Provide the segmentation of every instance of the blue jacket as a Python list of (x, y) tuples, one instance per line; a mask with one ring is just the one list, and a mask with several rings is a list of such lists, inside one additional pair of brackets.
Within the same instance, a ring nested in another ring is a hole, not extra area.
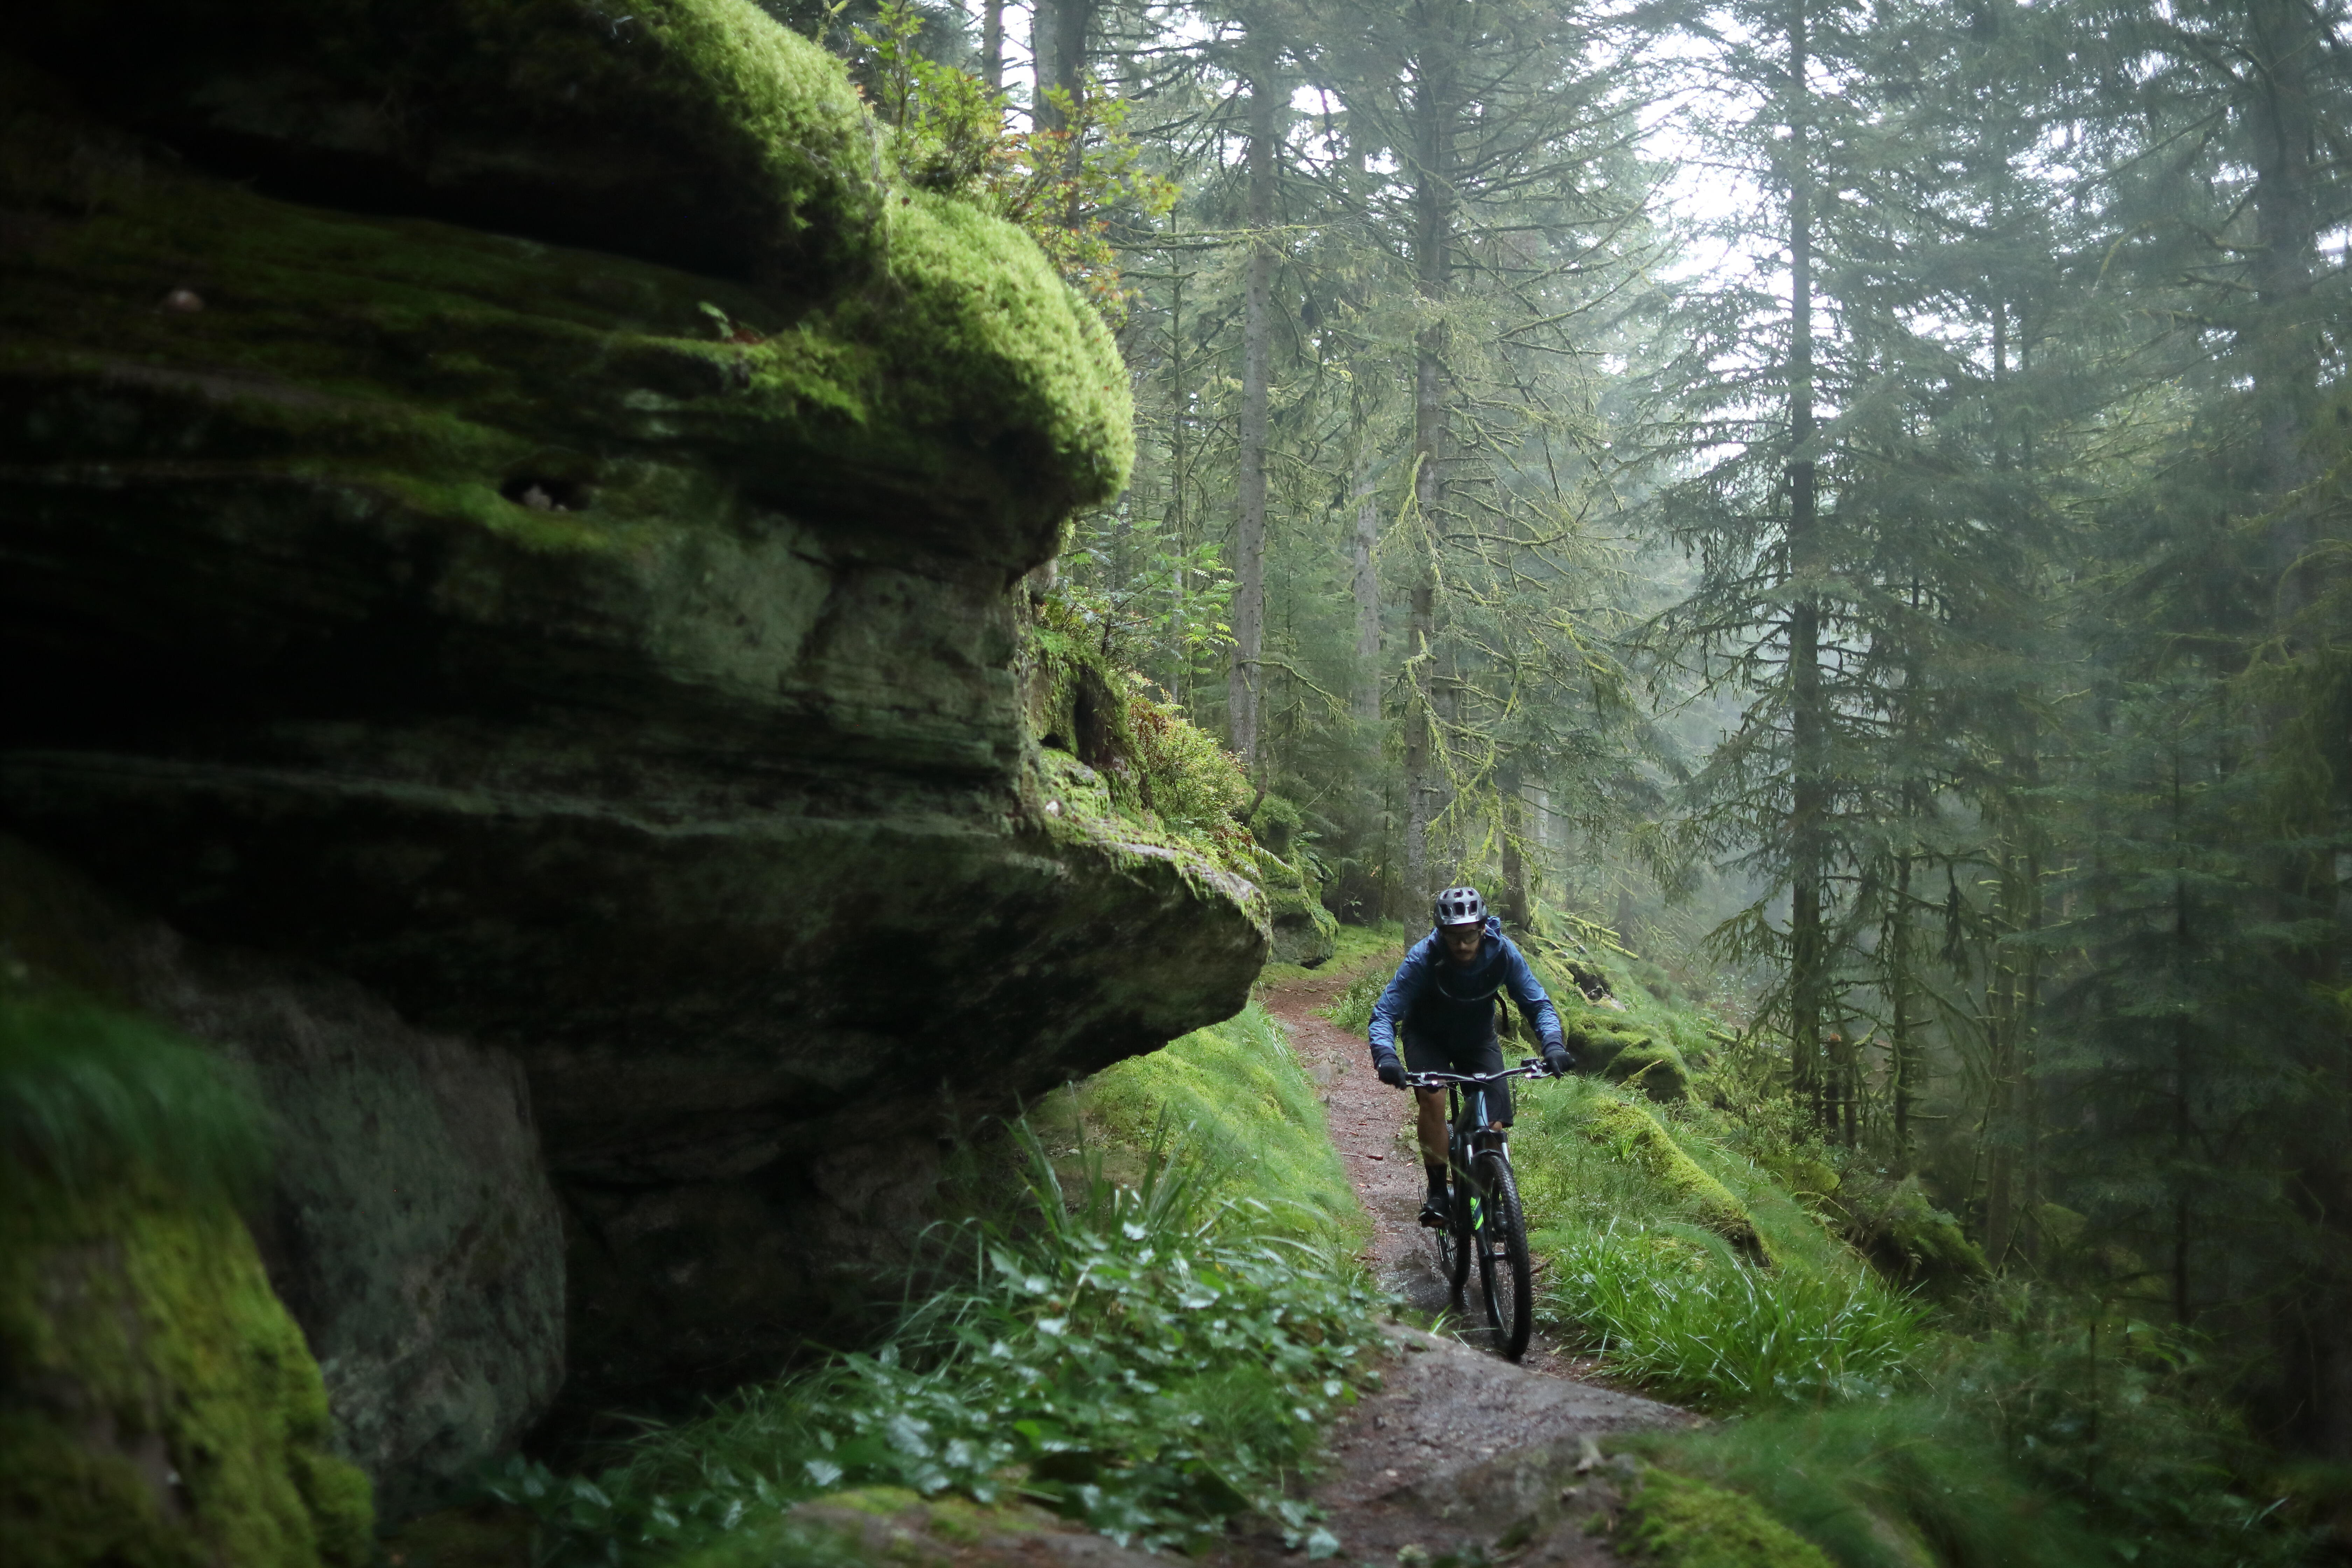
[(1483, 1047), (1496, 1034), (1496, 1000), (1506, 990), (1547, 1047), (1563, 1043), (1562, 1025), (1551, 1002), (1516, 946), (1503, 936), (1500, 919), (1488, 917), (1479, 954), (1468, 968), (1456, 969), (1446, 955), (1441, 934), (1434, 929), (1410, 951), (1374, 1006), (1369, 1029), (1373, 1062), (1396, 1051), (1399, 1026), (1414, 1038), (1432, 1042), (1457, 1057)]

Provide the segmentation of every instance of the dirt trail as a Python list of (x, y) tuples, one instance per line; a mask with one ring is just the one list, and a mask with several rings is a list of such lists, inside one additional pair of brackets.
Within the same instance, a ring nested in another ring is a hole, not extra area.
[[(1332, 1468), (1314, 1490), (1351, 1563), (1388, 1563), (1410, 1546), (1436, 1558), (1475, 1547), (1531, 1565), (1613, 1563), (1605, 1537), (1618, 1505), (1617, 1470), (1598, 1461), (1595, 1440), (1613, 1432), (1694, 1422), (1685, 1412), (1582, 1380), (1589, 1367), (1538, 1336), (1522, 1365), (1511, 1366), (1481, 1348), (1482, 1330), (1454, 1337), (1449, 1328), (1473, 1329), (1477, 1314), (1451, 1310), (1428, 1234), (1417, 1223), (1424, 1180), (1407, 1121), (1408, 1099), (1373, 1077), (1362, 1043), (1317, 1014), (1352, 977), (1341, 973), (1278, 984), (1261, 996), (1322, 1089), (1333, 1140), (1375, 1227), (1368, 1256), (1378, 1277), (1426, 1327), (1391, 1330), (1394, 1353), (1381, 1384), (1331, 1433)], [(1266, 1542), (1240, 1557), (1269, 1555)]]
[[(1331, 1136), (1375, 1228), (1368, 1257), (1381, 1285), (1402, 1298), (1412, 1321), (1484, 1342), (1476, 1285), (1471, 1285), (1467, 1314), (1449, 1305), (1447, 1287), (1439, 1275), (1432, 1234), (1417, 1223), (1426, 1184), (1418, 1150), (1410, 1130), (1410, 1096), (1379, 1082), (1370, 1068), (1364, 1042), (1321, 1017), (1319, 1011), (1353, 978), (1354, 971), (1286, 982), (1261, 993), (1261, 1005), (1281, 1023), (1324, 1097)], [(1538, 1332), (1521, 1364), (1540, 1373), (1574, 1377), (1591, 1365), (1563, 1355)], [(1544, 1093), (1542, 1083), (1516, 1085), (1521, 1095)]]

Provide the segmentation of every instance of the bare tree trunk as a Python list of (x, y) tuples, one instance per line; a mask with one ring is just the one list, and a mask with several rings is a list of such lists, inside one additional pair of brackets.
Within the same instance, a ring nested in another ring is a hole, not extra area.
[[(1192, 543), (1187, 508), (1190, 465), (1189, 440), (1189, 383), (1184, 354), (1183, 293), (1189, 275), (1179, 273), (1171, 282), (1169, 331), (1171, 379), (1171, 466), (1168, 515), (1178, 560), (1182, 561)], [(1180, 563), (1172, 573), (1172, 618), (1177, 651), (1167, 689), (1181, 702), (1190, 703), (1189, 680), (1192, 661), (1184, 637), (1190, 621), (1185, 572)]]
[(1068, 120), (1052, 100), (1050, 89), (1058, 89), (1074, 106), (1082, 99), (1088, 59), (1087, 46), (1098, 0), (1033, 0), (1032, 51), (1034, 63), (1035, 92), (1033, 119), (1041, 130), (1055, 131), (1065, 129)]
[[(2266, 563), (2273, 576), (2272, 626), (2290, 657), (2309, 655), (2312, 629), (2303, 622), (2314, 605), (2340, 591), (2342, 567), (2314, 554), (2317, 519), (2309, 499), (2287, 500), (2318, 474), (2307, 437), (2321, 402), (2325, 339), (2314, 309), (2324, 182), (2330, 156), (2322, 98), (2336, 68), (2319, 9), (2300, 0), (2248, 0), (2245, 121), (2255, 174), (2252, 201), (2257, 242), (2251, 261), (2256, 304), (2245, 332), (2260, 422), (2255, 507), (2272, 510)], [(2305, 1302), (2281, 1315), (2283, 1359), (2296, 1387), (2295, 1442), (2338, 1459), (2352, 1456), (2352, 1149), (2323, 1146), (2300, 1159), (2288, 1177), (2305, 1219), (2327, 1238), (2326, 1272), (2308, 1288)], [(2343, 984), (2349, 930), (2334, 917), (2340, 900), (2335, 855), (2315, 847), (2340, 820), (2345, 795), (2340, 784), (2326, 796), (2313, 790), (2302, 821), (2276, 835), (2290, 841), (2273, 847), (2271, 917), (2281, 928), (2333, 929), (2326, 938), (2292, 942), (2280, 955), (2284, 968), (2314, 994), (2332, 993)], [(2178, 1211), (2179, 1310), (2190, 1310), (2186, 1262), (2194, 1244), (2189, 1186), (2183, 1173)], [(2266, 737), (2276, 742), (2298, 716), (2284, 705), (2261, 716)], [(2325, 1068), (2341, 1085), (2345, 1070), (2340, 1039)], [(2209, 1211), (2196, 1218), (2227, 1223)]]
[(1790, 615), (1790, 641), (1792, 766), (1790, 970), (1791, 1096), (1819, 1121), (1823, 1113), (1819, 1032), (1827, 997), (1828, 952), (1822, 901), (1828, 799), (1825, 714), (1820, 671), (1820, 604), (1812, 590), (1819, 574), (1815, 482), (1812, 340), (1812, 245), (1808, 137), (1810, 115), (1805, 0), (1792, 0), (1789, 26), (1790, 63), (1790, 521), (1787, 532), (1789, 570), (1798, 591)]
[(1353, 539), (1353, 585), (1355, 607), (1357, 679), (1352, 691), (1352, 710), (1358, 723), (1368, 727), (1378, 722), (1380, 712), (1380, 649), (1381, 611), (1375, 552), (1378, 541), (1379, 512), (1369, 469), (1360, 472), (1355, 489), (1356, 509)]
[[(1414, 83), (1413, 194), (1417, 294), (1432, 319), (1416, 336), (1414, 443), (1417, 552), (1410, 598), (1407, 647), (1412, 676), (1405, 739), (1404, 773), (1408, 794), (1405, 853), (1407, 899), (1424, 901), (1434, 890), (1429, 878), (1429, 835), (1440, 789), (1433, 729), (1435, 697), (1435, 552), (1445, 506), (1444, 473), (1450, 442), (1449, 408), (1444, 394), (1447, 330), (1440, 312), (1449, 294), (1454, 201), (1452, 176), (1456, 88), (1450, 38), (1435, 26), (1424, 35)], [(1451, 13), (1451, 3), (1432, 9)]]
[(1910, 1157), (1911, 1120), (1916, 1092), (1916, 1068), (1912, 1039), (1909, 909), (1914, 858), (1907, 852), (1897, 857), (1893, 913), (1886, 934), (1889, 1005), (1889, 1091), (1895, 1159), (1906, 1166)]
[(1003, 0), (983, 0), (982, 39), (982, 75), (986, 85), (993, 91), (1003, 87)]
[(1049, 99), (1048, 89), (1059, 80), (1056, 50), (1059, 29), (1059, 16), (1064, 0), (1032, 0), (1031, 45), (1034, 87), (1032, 101), (1033, 125), (1041, 132), (1060, 129), (1063, 119)]
[(1275, 259), (1273, 232), (1279, 93), (1270, 58), (1259, 50), (1251, 66), (1250, 138), (1246, 156), (1248, 184), (1246, 218), (1250, 233), (1244, 301), (1243, 390), (1239, 424), (1238, 510), (1232, 622), (1234, 642), (1228, 683), (1228, 721), (1232, 748), (1254, 775), (1257, 772), (1262, 675), (1268, 371), (1272, 279)]
[(1513, 929), (1524, 931), (1530, 925), (1531, 905), (1528, 872), (1523, 849), (1526, 816), (1517, 764), (1503, 769), (1497, 780), (1499, 826), (1501, 840), (1502, 916)]

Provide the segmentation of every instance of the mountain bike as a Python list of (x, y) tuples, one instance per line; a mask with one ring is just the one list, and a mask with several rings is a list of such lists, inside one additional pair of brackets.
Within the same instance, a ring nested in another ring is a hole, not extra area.
[(1473, 1262), (1476, 1263), (1487, 1321), (1505, 1359), (1516, 1362), (1524, 1354), (1532, 1329), (1532, 1287), (1525, 1223), (1509, 1160), (1505, 1129), (1488, 1126), (1487, 1095), (1513, 1078), (1554, 1076), (1539, 1058), (1528, 1058), (1518, 1066), (1484, 1076), (1421, 1071), (1406, 1074), (1405, 1084), (1413, 1089), (1445, 1087), (1449, 1095), (1451, 1202), (1447, 1224), (1433, 1230), (1441, 1271), (1455, 1300), (1461, 1301)]

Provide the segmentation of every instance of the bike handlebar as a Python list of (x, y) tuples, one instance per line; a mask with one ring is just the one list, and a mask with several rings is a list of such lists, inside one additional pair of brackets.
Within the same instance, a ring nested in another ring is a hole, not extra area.
[(1492, 1074), (1465, 1075), (1431, 1071), (1405, 1074), (1405, 1086), (1411, 1088), (1439, 1088), (1450, 1084), (1474, 1085), (1497, 1083), (1509, 1079), (1524, 1077), (1551, 1078), (1560, 1076), (1552, 1072), (1540, 1058), (1529, 1058), (1515, 1068), (1507, 1068)]

